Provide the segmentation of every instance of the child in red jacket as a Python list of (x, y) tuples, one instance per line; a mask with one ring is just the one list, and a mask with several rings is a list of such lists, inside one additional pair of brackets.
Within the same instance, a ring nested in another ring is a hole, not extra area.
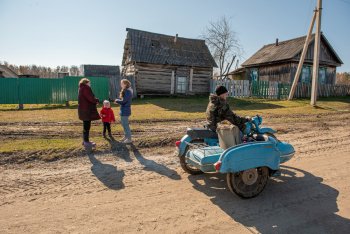
[(110, 102), (106, 100), (103, 103), (103, 107), (101, 111), (100, 110), (100, 114), (103, 124), (103, 136), (106, 137), (106, 130), (108, 130), (108, 133), (110, 137), (111, 135), (111, 123), (114, 122), (115, 122), (115, 118), (114, 113), (111, 107), (110, 106)]

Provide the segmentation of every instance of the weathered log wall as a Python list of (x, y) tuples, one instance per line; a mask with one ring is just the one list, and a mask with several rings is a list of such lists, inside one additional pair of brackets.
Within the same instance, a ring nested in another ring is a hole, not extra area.
[(157, 94), (176, 95), (177, 81), (177, 77), (186, 77), (187, 80), (186, 95), (201, 94), (208, 94), (209, 92), (210, 80), (212, 77), (213, 68), (204, 68), (181, 66), (164, 65), (152, 64), (146, 64), (141, 63), (137, 64), (131, 64), (124, 67), (123, 72), (123, 76), (133, 76), (135, 80), (135, 85), (138, 95), (147, 94)]
[(284, 83), (290, 83), (291, 81), (291, 66), (288, 62), (288, 64), (284, 64), (265, 66), (259, 67), (258, 72), (259, 80), (264, 81), (274, 81)]

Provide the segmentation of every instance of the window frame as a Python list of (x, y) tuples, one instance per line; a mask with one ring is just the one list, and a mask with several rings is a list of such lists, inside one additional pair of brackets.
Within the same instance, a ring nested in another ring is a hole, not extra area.
[(259, 75), (258, 68), (252, 68), (250, 71), (250, 80), (253, 81), (259, 81)]
[[(325, 67), (319, 67), (318, 83), (321, 84), (326, 84), (327, 82), (327, 68)], [(321, 81), (320, 77), (321, 79), (320, 73), (321, 75), (321, 71), (325, 72), (324, 73), (324, 76)]]
[[(176, 83), (176, 93), (182, 94), (186, 94), (187, 92), (188, 80), (186, 76), (177, 76)], [(180, 86), (180, 90), (179, 88)]]

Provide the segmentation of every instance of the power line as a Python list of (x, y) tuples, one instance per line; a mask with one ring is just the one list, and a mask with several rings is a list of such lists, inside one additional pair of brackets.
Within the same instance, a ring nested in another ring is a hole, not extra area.
[(337, 0), (345, 3), (346, 3), (350, 5), (350, 2), (345, 0)]

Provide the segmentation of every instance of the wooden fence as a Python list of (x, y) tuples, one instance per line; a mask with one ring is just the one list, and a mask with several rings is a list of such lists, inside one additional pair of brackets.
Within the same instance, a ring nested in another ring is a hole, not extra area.
[[(278, 82), (260, 81), (255, 81), (251, 82), (247, 80), (211, 80), (210, 90), (211, 94), (215, 92), (215, 87), (218, 85), (222, 85), (226, 87), (229, 92), (229, 96), (237, 98), (249, 97), (253, 97), (269, 99), (287, 99), (291, 88), (291, 84), (286, 84)], [(322, 84), (318, 84), (318, 97), (344, 96), (350, 95), (350, 85), (340, 85)], [(310, 97), (311, 91), (311, 84), (299, 83), (297, 86), (294, 98), (306, 98)]]

